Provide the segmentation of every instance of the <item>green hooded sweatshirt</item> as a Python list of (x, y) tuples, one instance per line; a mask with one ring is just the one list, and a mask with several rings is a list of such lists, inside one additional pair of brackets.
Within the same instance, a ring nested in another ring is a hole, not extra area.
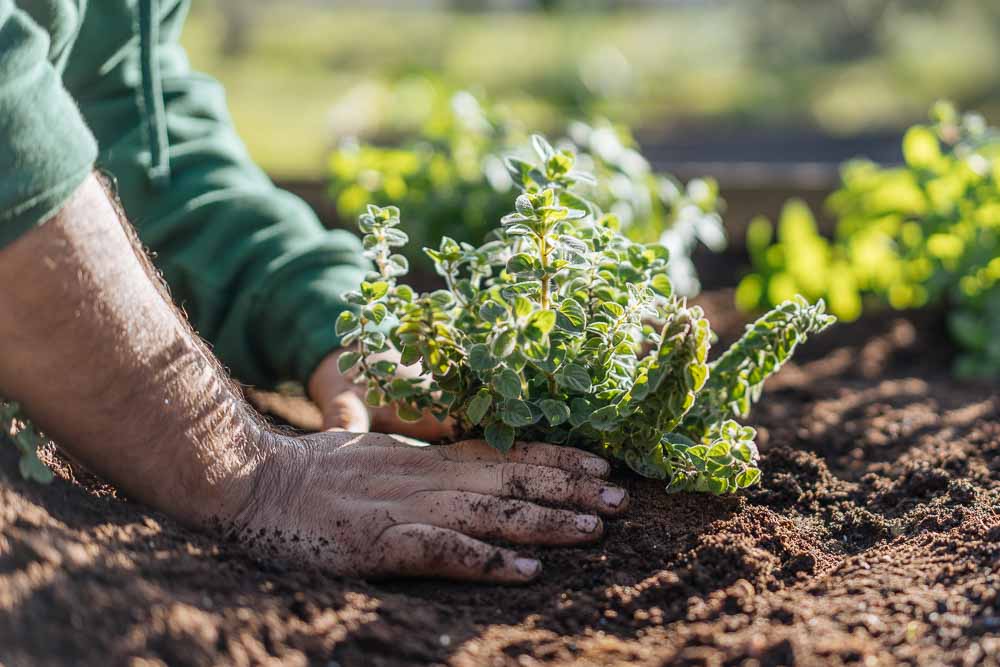
[(312, 210), (299, 198), (276, 188), (250, 159), (229, 118), (221, 85), (191, 69), (178, 40), (190, 0), (0, 0), (0, 248), (50, 218), (94, 169), (110, 177), (126, 213), (170, 287), (174, 299), (238, 380), (265, 387), (287, 379), (305, 382), (322, 358), (339, 345), (332, 324), (345, 306), (339, 295), (358, 284), (367, 267), (358, 239), (345, 231), (325, 231)]

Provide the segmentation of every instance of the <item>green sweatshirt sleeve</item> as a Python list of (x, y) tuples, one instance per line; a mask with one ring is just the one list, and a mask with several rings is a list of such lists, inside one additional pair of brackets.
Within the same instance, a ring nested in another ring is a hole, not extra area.
[(55, 213), (91, 172), (97, 153), (96, 143), (73, 100), (64, 88), (59, 75), (49, 60), (50, 37), (10, 0), (0, 0), (0, 248), (8, 244), (31, 228), (45, 221)]
[(82, 105), (102, 147), (98, 165), (114, 177), (120, 200), (170, 287), (173, 298), (239, 381), (264, 387), (289, 379), (305, 383), (322, 358), (339, 346), (333, 322), (346, 307), (340, 295), (358, 284), (368, 267), (358, 238), (348, 232), (324, 230), (313, 211), (300, 199), (275, 187), (250, 159), (229, 118), (222, 88), (216, 81), (192, 71), (174, 34), (160, 35), (144, 77), (133, 77), (123, 63), (122, 76), (105, 76), (99, 96)]

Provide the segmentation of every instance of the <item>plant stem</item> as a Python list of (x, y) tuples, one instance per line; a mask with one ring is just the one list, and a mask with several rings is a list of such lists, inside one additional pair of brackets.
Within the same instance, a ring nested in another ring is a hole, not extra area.
[(457, 274), (457, 268), (450, 262), (444, 265), (444, 278), (448, 289), (455, 298), (457, 304), (463, 308), (469, 305), (465, 298), (456, 287), (455, 278)]
[(390, 254), (390, 249), (385, 239), (384, 229), (379, 238), (380, 246), (378, 253), (376, 253), (375, 260), (379, 274), (384, 278), (388, 278), (386, 268), (388, 262), (388, 258)]
[(550, 278), (547, 272), (548, 264), (547, 260), (548, 248), (546, 237), (544, 231), (539, 240), (540, 262), (542, 272), (541, 283), (541, 292), (540, 303), (543, 310), (548, 309), (549, 303), (549, 284)]

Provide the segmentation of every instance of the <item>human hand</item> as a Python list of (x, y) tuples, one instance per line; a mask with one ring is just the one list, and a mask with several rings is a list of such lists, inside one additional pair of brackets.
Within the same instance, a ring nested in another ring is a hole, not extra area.
[[(337, 365), (338, 358), (347, 350), (340, 349), (327, 356), (312, 374), (307, 389), (309, 395), (318, 406), (323, 417), (323, 428), (327, 430), (342, 430), (358, 433), (373, 431), (377, 432), (398, 434), (429, 442), (445, 440), (453, 437), (454, 422), (448, 418), (443, 423), (430, 414), (426, 414), (417, 422), (407, 422), (397, 416), (395, 406), (391, 405), (375, 408), (370, 407), (364, 402), (365, 386), (354, 382), (352, 377), (341, 374)], [(398, 365), (397, 374), (401, 377), (418, 377), (420, 373), (418, 365), (408, 366)], [(393, 352), (378, 358), (399, 362), (398, 354)]]
[[(500, 540), (520, 544), (565, 545), (595, 541), (603, 534), (603, 524), (597, 514), (614, 515), (623, 511), (629, 502), (625, 491), (602, 480), (610, 470), (606, 461), (580, 450), (538, 443), (519, 443), (505, 456), (482, 441), (465, 441), (445, 446), (415, 446), (405, 438), (383, 434), (321, 433), (298, 439), (281, 438), (267, 448), (248, 501), (232, 521), (235, 534), (244, 545), (259, 554), (348, 575), (366, 577), (416, 576), (522, 584), (535, 578), (542, 571), (539, 561), (480, 540)], [(552, 509), (535, 503), (554, 503), (580, 510)]]

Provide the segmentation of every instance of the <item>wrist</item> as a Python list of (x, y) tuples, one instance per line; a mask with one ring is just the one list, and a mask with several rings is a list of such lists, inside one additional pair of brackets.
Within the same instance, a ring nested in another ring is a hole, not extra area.
[(195, 441), (181, 447), (200, 450), (202, 454), (188, 465), (179, 465), (174, 478), (176, 484), (165, 483), (160, 487), (168, 497), (152, 503), (185, 523), (203, 527), (216, 527), (230, 523), (242, 514), (258, 492), (266, 465), (281, 438), (259, 421), (246, 404), (239, 401), (228, 419), (216, 419), (213, 428), (192, 434)]
[(272, 431), (264, 430), (258, 445), (258, 454), (248, 472), (232, 490), (232, 511), (225, 516), (214, 517), (212, 527), (231, 537), (255, 539), (257, 530), (270, 524), (273, 528), (275, 518), (297, 513), (309, 508), (288, 507), (302, 490), (314, 483), (314, 478), (331, 469), (318, 461), (317, 457), (325, 446), (332, 450), (350, 443), (359, 436), (347, 432), (318, 434), (314, 436), (292, 437)]
[(262, 508), (268, 505), (282, 476), (279, 472), (283, 465), (280, 461), (289, 449), (289, 442), (293, 439), (266, 428), (258, 428), (253, 435), (253, 456), (249, 457), (244, 465), (234, 471), (220, 488), (218, 506), (221, 512), (207, 518), (212, 528), (228, 533), (238, 533), (246, 526), (252, 524)]

